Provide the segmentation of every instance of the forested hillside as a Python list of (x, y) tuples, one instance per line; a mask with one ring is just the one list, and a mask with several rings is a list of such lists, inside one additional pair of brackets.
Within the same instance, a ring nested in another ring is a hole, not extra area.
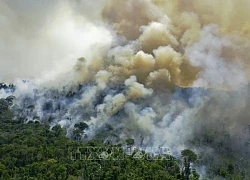
[(60, 180), (73, 179), (96, 180), (165, 180), (250, 180), (250, 61), (250, 0), (34, 0), (0, 0), (0, 180), (56, 179)]
[[(139, 151), (135, 149), (131, 150), (134, 143), (134, 139), (127, 139), (125, 144), (107, 145), (103, 144), (98, 138), (87, 143), (82, 143), (79, 141), (74, 141), (66, 137), (66, 131), (58, 125), (53, 127), (50, 131), (49, 125), (34, 122), (24, 123), (22, 118), (17, 119), (13, 119), (13, 115), (9, 108), (8, 100), (0, 99), (0, 124), (0, 175), (1, 179), (16, 179), (25, 180), (46, 179), (50, 180), (55, 179), (59, 180), (64, 179), (74, 180), (78, 179), (125, 180), (129, 179), (138, 180), (164, 179), (167, 180), (198, 180), (200, 176), (195, 169), (191, 167), (192, 162), (197, 167), (203, 165), (197, 160), (198, 156), (190, 150), (186, 149), (181, 152), (182, 158), (178, 159), (168, 154), (154, 155), (143, 151)], [(249, 179), (242, 173), (236, 172), (234, 164), (229, 163), (227, 167), (210, 167), (210, 177), (217, 177), (217, 179), (230, 179), (234, 180)], [(79, 124), (75, 129), (82, 128)]]
[[(0, 176), (2, 180), (13, 179), (27, 180), (44, 179), (52, 180), (55, 179), (60, 180), (67, 179), (72, 180), (81, 179), (116, 180), (114, 179), (125, 180), (129, 179), (140, 180), (162, 179), (171, 180), (184, 179), (189, 178), (193, 180), (198, 180), (199, 176), (195, 170), (190, 168), (190, 162), (196, 160), (196, 155), (190, 150), (183, 151), (183, 157), (185, 157), (185, 162), (180, 159), (177, 159), (167, 154), (155, 157), (145, 152), (134, 151), (129, 155), (121, 148), (121, 144), (110, 146), (104, 145), (97, 141), (93, 141), (83, 144), (81, 142), (73, 141), (67, 138), (64, 130), (60, 126), (56, 126), (50, 131), (48, 125), (44, 124), (29, 122), (31, 123), (23, 123), (22, 119), (13, 120), (12, 113), (8, 108), (8, 104), (6, 100), (1, 99), (0, 104), (0, 168)], [(133, 139), (128, 139), (126, 143), (129, 149), (133, 144)]]

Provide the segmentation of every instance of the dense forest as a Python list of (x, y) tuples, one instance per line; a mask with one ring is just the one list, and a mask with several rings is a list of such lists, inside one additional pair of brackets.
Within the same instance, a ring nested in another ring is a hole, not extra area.
[[(131, 148), (134, 144), (134, 139), (127, 139), (125, 144), (106, 145), (97, 139), (84, 143), (77, 140), (73, 140), (66, 137), (66, 131), (58, 125), (50, 129), (49, 125), (36, 122), (23, 123), (22, 117), (13, 119), (13, 114), (9, 108), (9, 102), (5, 99), (1, 99), (0, 104), (0, 120), (1, 124), (0, 129), (0, 178), (4, 180), (9, 179), (31, 180), (36, 179), (67, 179), (71, 180), (78, 179), (95, 179), (124, 180), (128, 179), (139, 180), (163, 179), (170, 180), (197, 180), (201, 177), (194, 168), (199, 166), (198, 156), (192, 151), (188, 149), (184, 149), (181, 153), (182, 157), (178, 159), (168, 154), (153, 155), (144, 151), (140, 151), (135, 148)], [(210, 169), (215, 179), (230, 179), (235, 180), (248, 179), (243, 175), (236, 172), (233, 164), (229, 163), (226, 168), (222, 167), (215, 167)], [(83, 123), (75, 125), (76, 132), (88, 127)]]
[(0, 0), (0, 156), (0, 180), (45, 180), (82, 180), (163, 180), (250, 180), (250, 66), (249, 62), (250, 52), (250, 0), (94, 0), (63, 0), (59, 1), (47, 0)]
[[(99, 142), (94, 140), (85, 144), (77, 141), (72, 141), (66, 137), (65, 130), (58, 126), (53, 127), (51, 131), (48, 125), (44, 124), (29, 122), (31, 123), (23, 123), (22, 119), (13, 120), (12, 112), (8, 109), (8, 104), (6, 100), (1, 99), (0, 104), (0, 113), (1, 127), (0, 152), (1, 156), (0, 169), (0, 175), (1, 179), (50, 179), (48, 180), (57, 179), (111, 179), (109, 180), (118, 179), (169, 179), (167, 180), (187, 179), (198, 180), (199, 176), (195, 169), (190, 168), (190, 163), (197, 159), (197, 155), (187, 149), (182, 151), (183, 161), (166, 154), (156, 157), (143, 151), (134, 151), (128, 154), (121, 148), (121, 144), (111, 146), (103, 145)], [(126, 144), (130, 149), (133, 144), (133, 139), (127, 139)], [(77, 128), (82, 128), (78, 124)]]

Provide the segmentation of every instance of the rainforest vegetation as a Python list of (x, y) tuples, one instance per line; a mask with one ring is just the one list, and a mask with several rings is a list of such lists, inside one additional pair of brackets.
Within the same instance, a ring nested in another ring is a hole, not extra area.
[[(197, 161), (198, 155), (188, 149), (184, 149), (181, 153), (182, 156), (178, 159), (168, 154), (155, 155), (134, 149), (129, 153), (123, 147), (130, 149), (134, 144), (134, 139), (128, 139), (122, 144), (111, 145), (103, 144), (99, 138), (83, 143), (77, 140), (73, 140), (66, 137), (66, 130), (57, 125), (50, 129), (49, 125), (36, 122), (23, 123), (23, 118), (13, 118), (13, 114), (9, 108), (9, 103), (4, 99), (0, 99), (0, 106), (0, 179), (7, 180), (7, 179), (34, 180), (36, 179), (61, 180), (67, 179), (72, 180), (83, 179), (100, 180), (150, 180), (154, 179), (177, 180), (198, 180), (200, 176), (194, 167), (200, 163)], [(234, 165), (230, 164), (225, 168), (219, 167), (212, 172), (217, 173), (218, 179), (222, 178), (231, 179), (248, 179), (234, 171)], [(76, 124), (75, 133), (88, 127), (84, 123)]]

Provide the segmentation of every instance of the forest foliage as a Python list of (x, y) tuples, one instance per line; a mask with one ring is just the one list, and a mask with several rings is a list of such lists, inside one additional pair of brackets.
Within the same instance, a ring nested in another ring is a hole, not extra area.
[[(120, 144), (114, 145), (105, 145), (95, 140), (84, 143), (70, 139), (66, 135), (66, 130), (57, 125), (52, 128), (47, 124), (42, 124), (35, 122), (24, 123), (23, 118), (13, 118), (13, 113), (9, 109), (7, 100), (1, 99), (0, 104), (0, 179), (41, 180), (45, 179), (52, 180), (75, 180), (79, 179), (94, 180), (148, 180), (198, 180), (200, 176), (192, 166), (197, 161), (197, 156), (193, 151), (186, 149), (181, 152), (182, 157), (178, 159), (168, 154), (154, 155), (141, 150), (125, 151), (124, 146), (131, 150), (134, 143), (134, 139), (127, 139), (124, 145)], [(219, 177), (223, 177), (229, 179), (241, 179), (240, 175), (238, 178), (234, 175), (234, 167), (231, 166), (219, 173)], [(81, 130), (88, 128), (83, 122), (75, 126), (75, 128)]]

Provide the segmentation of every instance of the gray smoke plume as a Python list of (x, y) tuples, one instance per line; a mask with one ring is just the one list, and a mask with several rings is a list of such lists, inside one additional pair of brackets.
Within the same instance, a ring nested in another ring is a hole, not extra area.
[(135, 138), (137, 145), (145, 146), (167, 146), (173, 154), (177, 154), (183, 149), (188, 147), (198, 152), (204, 152), (208, 154), (218, 154), (230, 152), (237, 152), (239, 157), (250, 157), (247, 153), (249, 149), (249, 113), (248, 109), (250, 100), (249, 81), (250, 15), (249, 0), (214, 0), (210, 1), (200, 0), (180, 1), (144, 0), (133, 1), (99, 0), (94, 1), (80, 0), (51, 1), (47, 0), (31, 1), (0, 0), (0, 79), (7, 83), (15, 83), (15, 91), (11, 91), (5, 88), (0, 90), (0, 97), (5, 98), (11, 95), (17, 97), (12, 107), (17, 117), (25, 117), (24, 121), (38, 121), (42, 123), (49, 123), (52, 127), (59, 124), (67, 129), (67, 135), (73, 138), (77, 123), (85, 122), (89, 128), (82, 131), (81, 140), (85, 141), (95, 138), (99, 135), (103, 134), (103, 141), (113, 143), (123, 142), (127, 138)]

